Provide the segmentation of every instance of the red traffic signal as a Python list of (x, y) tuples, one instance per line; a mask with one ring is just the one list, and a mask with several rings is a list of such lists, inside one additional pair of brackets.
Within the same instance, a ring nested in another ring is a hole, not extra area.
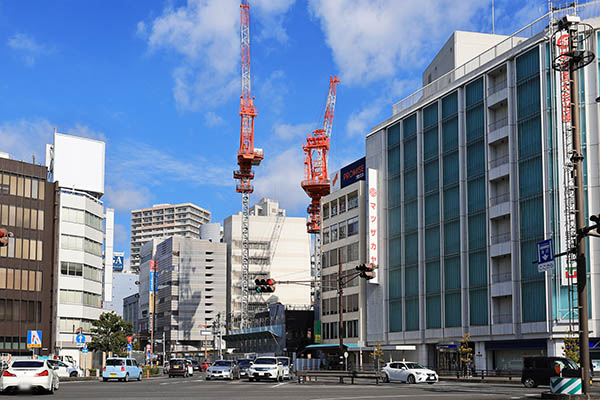
[(256, 286), (255, 291), (258, 293), (271, 293), (275, 291), (275, 287), (276, 281), (273, 279), (268, 278), (270, 279), (255, 279), (255, 284)]
[(12, 236), (12, 233), (7, 230), (8, 229), (0, 228), (0, 247), (3, 247), (8, 246), (8, 238)]

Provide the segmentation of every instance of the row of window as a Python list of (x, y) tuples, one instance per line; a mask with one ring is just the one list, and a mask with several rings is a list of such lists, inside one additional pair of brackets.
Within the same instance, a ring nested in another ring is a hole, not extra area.
[(102, 282), (102, 270), (85, 264), (72, 262), (67, 262), (63, 261), (61, 264), (61, 274), (63, 275), (84, 277), (86, 279), (98, 282)]
[(9, 226), (29, 229), (38, 230), (44, 230), (44, 211), (42, 210), (26, 208), (3, 204), (0, 208), (0, 219), (1, 225), (6, 227)]
[(0, 257), (4, 257), (21, 259), (35, 261), (42, 261), (43, 257), (43, 241), (30, 239), (16, 238), (8, 238), (8, 246), (0, 247)]
[(101, 257), (102, 255), (102, 244), (93, 240), (79, 236), (71, 235), (65, 235), (64, 233), (61, 237), (61, 248), (69, 250), (73, 250), (84, 251), (91, 254)]
[(100, 231), (103, 231), (102, 218), (95, 215), (87, 211), (68, 207), (63, 207), (61, 210), (61, 216), (63, 221), (74, 223), (85, 224), (85, 225)]
[(100, 308), (101, 306), (101, 295), (83, 291), (60, 289), (60, 304), (74, 304)]
[(13, 299), (0, 299), (0, 321), (31, 322), (41, 322), (42, 309), (42, 305), (41, 301), (33, 301)]
[(17, 269), (0, 267), (0, 289), (31, 291), (35, 291), (40, 292), (42, 289), (42, 272), (22, 269)]
[(44, 195), (45, 181), (32, 178), (27, 178), (8, 173), (0, 174), (0, 194), (3, 194), (28, 198), (44, 200)]
[(92, 320), (86, 319), (61, 318), (59, 319), (59, 329), (61, 333), (75, 333), (77, 329), (82, 328), (83, 332), (91, 332), (92, 324)]
[(12, 337), (8, 336), (6, 337), (0, 336), (0, 349), (11, 350), (27, 350), (26, 343), (26, 337)]
[[(359, 294), (351, 294), (353, 295), (343, 296), (342, 299), (342, 313), (355, 312), (359, 310)], [(337, 296), (332, 298), (322, 300), (322, 315), (332, 315), (338, 313), (339, 305), (339, 300)]]
[(346, 263), (356, 261), (359, 259), (359, 242), (355, 242), (345, 246), (342, 246), (341, 248), (333, 249), (328, 251), (324, 251), (322, 255), (322, 268), (326, 268), (332, 266), (337, 266), (339, 262), (339, 250), (341, 249), (342, 263)]
[(323, 211), (322, 213), (323, 219), (327, 219), (331, 216), (332, 217), (345, 212), (352, 209), (358, 207), (358, 192), (356, 191), (345, 196), (335, 199), (328, 203), (323, 205)]
[(323, 229), (323, 237), (322, 241), (324, 245), (325, 244), (339, 240), (358, 234), (358, 217), (354, 217), (345, 221), (332, 225), (327, 228)]
[[(323, 339), (334, 339), (338, 338), (339, 322), (332, 322), (330, 323), (322, 323), (322, 329)], [(358, 320), (352, 320), (350, 321), (343, 321), (344, 331), (344, 337), (349, 338), (358, 337)]]

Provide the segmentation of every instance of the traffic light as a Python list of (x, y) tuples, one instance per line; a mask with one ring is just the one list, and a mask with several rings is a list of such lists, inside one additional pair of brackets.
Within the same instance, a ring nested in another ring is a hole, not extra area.
[(7, 230), (8, 229), (0, 228), (0, 247), (3, 247), (8, 246), (8, 238), (12, 236), (12, 233)]
[(275, 291), (275, 283), (276, 283), (274, 279), (255, 279), (255, 283), (256, 287), (255, 289), (257, 293), (271, 293)]
[(376, 277), (376, 272), (374, 271), (375, 267), (374, 265), (370, 263), (365, 263), (367, 264), (361, 264), (355, 268), (360, 272), (359, 276), (364, 279), (368, 280), (372, 279)]
[(600, 214), (595, 214), (597, 215), (592, 215), (590, 216), (590, 220), (595, 223), (595, 226), (590, 227), (592, 228), (596, 228), (596, 232), (599, 233), (600, 233)]

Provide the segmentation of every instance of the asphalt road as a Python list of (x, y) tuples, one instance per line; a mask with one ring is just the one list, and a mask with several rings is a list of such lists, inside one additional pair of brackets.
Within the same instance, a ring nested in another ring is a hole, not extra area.
[[(295, 381), (280, 383), (275, 382), (221, 381), (205, 381), (200, 375), (189, 378), (155, 378), (129, 382), (103, 382), (97, 381), (75, 382), (62, 382), (60, 388), (52, 398), (85, 400), (102, 399), (231, 399), (332, 400), (401, 399), (411, 399), (416, 398), (454, 400), (486, 399), (516, 399), (539, 398), (539, 394), (549, 388), (526, 389), (522, 385), (510, 384), (471, 383), (443, 381), (433, 385), (383, 384), (376, 385), (368, 381), (360, 382), (353, 385), (319, 381), (299, 385)], [(28, 394), (3, 395), (0, 398), (26, 399), (40, 397)]]

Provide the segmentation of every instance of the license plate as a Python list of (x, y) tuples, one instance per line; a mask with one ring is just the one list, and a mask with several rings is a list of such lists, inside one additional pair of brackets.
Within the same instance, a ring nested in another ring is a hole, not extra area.
[(110, 375), (111, 377), (115, 377), (118, 376), (114, 373), (111, 373)]
[(177, 366), (174, 366), (175, 369), (179, 369), (181, 367)]
[(19, 389), (22, 390), (29, 390), (31, 389), (31, 385), (29, 384), (19, 384)]

